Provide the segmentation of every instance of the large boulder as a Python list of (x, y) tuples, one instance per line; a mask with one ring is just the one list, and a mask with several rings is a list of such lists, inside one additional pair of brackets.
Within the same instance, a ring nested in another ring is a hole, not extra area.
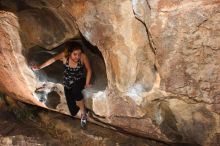
[(42, 106), (44, 105), (34, 98), (32, 93), (33, 93), (35, 89), (35, 85), (37, 84), (35, 77), (33, 73), (28, 67), (24, 57), (22, 54), (22, 50), (23, 48), (21, 42), (21, 40), (19, 34), (19, 24), (16, 16), (11, 13), (2, 11), (0, 13), (0, 34), (1, 38), (0, 43), (0, 57), (1, 61), (0, 66), (1, 66), (0, 73), (0, 91), (12, 97), (16, 97), (16, 98), (25, 102), (26, 102)]
[[(107, 116), (107, 121), (113, 124), (130, 129), (141, 131), (149, 136), (157, 137), (161, 139), (184, 142), (189, 141), (205, 145), (209, 145), (212, 140), (219, 134), (219, 118), (217, 105), (219, 105), (219, 80), (219, 46), (218, 42), (219, 24), (219, 4), (215, 1), (177, 1), (148, 1), (144, 0), (136, 1), (128, 1), (124, 0), (119, 3), (116, 1), (78, 1), (68, 9), (75, 19), (80, 31), (86, 39), (99, 48), (103, 55), (106, 64), (108, 80), (108, 89), (102, 96), (107, 98), (104, 102), (100, 95), (93, 102), (94, 109), (103, 116)], [(102, 102), (104, 106), (99, 106)]]
[[(143, 136), (170, 142), (189, 143), (204, 145), (218, 145), (220, 129), (219, 113), (220, 99), (220, 84), (219, 39), (220, 23), (219, 6), (219, 0), (200, 0), (192, 1), (186, 0), (182, 1), (170, 0), (166, 1), (162, 0), (116, 0), (106, 1), (93, 0), (51, 1), (41, 0), (37, 2), (33, 0), (22, 0), (22, 6), (12, 2), (2, 0), (0, 3), (6, 11), (12, 11), (15, 15), (3, 11), (0, 28), (3, 38), (1, 45), (2, 68), (1, 73), (5, 77), (0, 80), (1, 91), (24, 101), (38, 104), (33, 95), (36, 88), (40, 89), (42, 94), (52, 89), (57, 91), (56, 97), (60, 96), (61, 102), (55, 109), (68, 114), (61, 84), (50, 83), (44, 84), (39, 82), (27, 66), (22, 53), (28, 52), (29, 48), (36, 44), (49, 50), (61, 44), (70, 38), (78, 37), (79, 32), (90, 43), (99, 49), (104, 60), (107, 74), (108, 86), (104, 91), (95, 90), (91, 92), (87, 88), (84, 92), (88, 107), (92, 110), (99, 120)], [(40, 24), (39, 27), (32, 27), (29, 23)], [(20, 72), (13, 72), (14, 67), (18, 68)], [(9, 63), (10, 69), (5, 68)], [(17, 62), (21, 57), (23, 61)], [(11, 56), (12, 60), (6, 60)]]
[[(140, 0), (138, 4), (134, 3), (134, 10), (137, 18), (145, 24), (154, 45), (155, 53), (158, 64), (157, 68), (158, 68), (161, 78), (161, 89), (172, 93), (189, 97), (195, 100), (202, 101), (209, 103), (217, 103), (220, 97), (219, 92), (220, 83), (219, 64), (220, 63), (218, 58), (220, 54), (219, 50), (220, 46), (218, 42), (219, 38), (220, 17), (219, 10), (220, 6), (216, 0), (198, 0), (193, 2), (186, 0), (179, 2), (172, 0), (166, 2), (162, 0), (156, 2), (149, 0), (148, 1)], [(145, 3), (145, 7), (140, 7), (141, 3)]]

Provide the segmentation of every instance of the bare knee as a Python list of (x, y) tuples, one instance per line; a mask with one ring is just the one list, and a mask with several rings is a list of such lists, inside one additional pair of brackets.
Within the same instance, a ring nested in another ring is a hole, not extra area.
[(79, 100), (81, 101), (76, 101), (77, 106), (82, 106), (83, 104), (83, 100)]
[(80, 101), (76, 101), (76, 105), (79, 106), (80, 106), (80, 102), (79, 104)]

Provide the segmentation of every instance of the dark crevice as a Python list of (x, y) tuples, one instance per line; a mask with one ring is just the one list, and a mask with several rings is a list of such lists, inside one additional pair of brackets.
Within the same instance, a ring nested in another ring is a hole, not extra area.
[(201, 146), (201, 145), (194, 143), (195, 144), (189, 143), (174, 143), (166, 141), (161, 140), (147, 136), (144, 132), (134, 133), (130, 131), (129, 130), (129, 129), (122, 128), (118, 126), (104, 122), (101, 120), (99, 116), (95, 114), (92, 110), (90, 110), (88, 111), (92, 114), (90, 114), (90, 118), (91, 118), (99, 124), (97, 125), (103, 125), (103, 126), (113, 130), (115, 130), (119, 132), (127, 135), (131, 135), (136, 137), (139, 138), (147, 139), (152, 141), (156, 141), (155, 142), (169, 146)]
[(60, 102), (60, 96), (57, 92), (53, 91), (49, 93), (48, 92), (47, 99), (47, 100), (45, 104), (47, 107), (54, 109), (56, 109), (57, 106)]
[[(12, 1), (5, 0), (1, 0), (0, 3), (0, 10), (10, 11), (15, 12), (15, 11), (18, 12), (25, 10), (31, 9), (34, 7), (32, 7), (22, 0), (10, 0)], [(14, 6), (16, 7), (13, 7)]]
[[(41, 64), (50, 58), (59, 53), (63, 51), (71, 46), (71, 42), (75, 41), (81, 43), (83, 51), (88, 57), (89, 58), (92, 70), (92, 79), (91, 81), (92, 87), (88, 89), (87, 88), (88, 92), (97, 92), (101, 90), (102, 92), (107, 86), (107, 80), (106, 69), (103, 57), (101, 53), (98, 49), (97, 47), (93, 46), (87, 41), (82, 37), (82, 39), (71, 39), (51, 50), (47, 50), (38, 46), (33, 47), (28, 49), (24, 52), (22, 52), (26, 59), (28, 65), (30, 66), (34, 64)], [(63, 62), (59, 61), (56, 61), (56, 62), (40, 70), (34, 71), (35, 74), (38, 79), (42, 82), (49, 82), (58, 83), (62, 84), (63, 80), (63, 70), (64, 72)], [(57, 104), (50, 102), (54, 100), (49, 100), (49, 94), (48, 93), (36, 90), (36, 93), (40, 101), (47, 105), (50, 108), (55, 108), (59, 102), (59, 99), (57, 94), (57, 99), (54, 99)]]
[(148, 0), (146, 0), (146, 2), (150, 10), (151, 10), (151, 7)]
[[(133, 8), (133, 12), (134, 14), (136, 19), (140, 21), (144, 26), (146, 30), (147, 37), (149, 42), (149, 45), (151, 49), (155, 56), (156, 56), (156, 51), (157, 49), (155, 44), (154, 43), (153, 38), (148, 27), (147, 27), (146, 23), (137, 16), (134, 9)], [(160, 75), (159, 69), (159, 65), (157, 59), (154, 60), (154, 65), (155, 73), (158, 73)], [(147, 0), (148, 7), (151, 9), (149, 2)]]

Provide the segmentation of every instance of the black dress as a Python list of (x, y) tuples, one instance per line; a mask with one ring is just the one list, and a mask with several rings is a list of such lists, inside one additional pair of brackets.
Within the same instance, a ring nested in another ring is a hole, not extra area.
[(86, 80), (85, 75), (85, 68), (83, 64), (81, 62), (79, 58), (79, 60), (76, 67), (74, 68), (70, 67), (69, 64), (69, 57), (68, 57), (66, 62), (64, 65), (64, 80), (63, 78), (64, 90), (66, 99), (69, 110), (72, 116), (74, 116), (78, 113), (79, 109), (80, 108), (76, 105), (76, 101), (79, 101), (83, 99), (82, 91), (84, 88)]

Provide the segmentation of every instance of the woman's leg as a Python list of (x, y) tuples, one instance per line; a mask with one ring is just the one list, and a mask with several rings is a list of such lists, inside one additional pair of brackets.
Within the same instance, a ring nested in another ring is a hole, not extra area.
[(80, 110), (81, 114), (85, 114), (86, 112), (84, 99), (79, 100), (81, 101), (76, 101), (77, 106), (81, 109)]
[(83, 98), (82, 89), (83, 91), (85, 84), (86, 80), (87, 79), (83, 78), (82, 79), (78, 81), (75, 85), (77, 85), (73, 88), (75, 88), (75, 92), (76, 98), (75, 96), (77, 106), (80, 108), (81, 115), (82, 114), (84, 115), (86, 113), (85, 102)]
[(67, 103), (68, 108), (72, 116), (75, 116), (78, 112), (80, 108), (76, 105), (76, 102), (72, 96), (74, 95), (71, 94), (71, 90), (70, 90), (66, 88), (64, 88), (65, 95)]
[(84, 87), (85, 83), (85, 80), (80, 80), (80, 81), (73, 85), (76, 85), (74, 86), (73, 86), (73, 90), (72, 90), (74, 94), (74, 98), (76, 102), (76, 103), (80, 109), (81, 115), (81, 126), (82, 128), (86, 128), (87, 122), (87, 116), (86, 112), (85, 103), (83, 97), (82, 91)]
[(74, 99), (77, 106), (78, 107), (79, 107), (81, 114), (85, 114), (86, 112), (84, 99), (83, 98), (82, 89), (77, 86), (75, 86), (73, 87), (71, 93), (72, 91), (72, 99)]

